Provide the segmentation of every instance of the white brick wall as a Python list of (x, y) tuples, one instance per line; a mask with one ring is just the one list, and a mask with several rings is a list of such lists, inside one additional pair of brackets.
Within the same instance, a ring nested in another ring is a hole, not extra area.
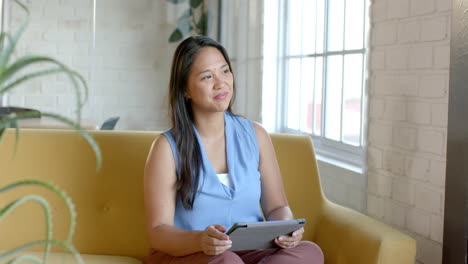
[[(88, 82), (90, 90), (90, 99), (83, 111), (83, 119), (89, 120), (99, 125), (107, 118), (114, 116), (121, 117), (116, 129), (149, 130), (159, 130), (168, 128), (166, 96), (170, 69), (171, 57), (176, 45), (166, 42), (175, 25), (168, 24), (166, 17), (167, 1), (159, 0), (151, 4), (144, 0), (128, 1), (103, 0), (97, 2), (96, 15), (96, 43), (93, 49), (92, 36), (92, 0), (73, 1), (69, 0), (29, 0), (25, 1), (31, 12), (30, 24), (18, 46), (18, 54), (33, 54), (48, 55), (58, 59), (83, 75)], [(20, 89), (10, 94), (9, 105), (31, 107), (46, 111), (52, 111), (72, 117), (75, 110), (74, 93), (66, 76), (54, 76), (27, 83)], [(13, 28), (23, 21), (23, 12), (14, 7), (12, 17)]]
[(427, 14), (434, 12), (435, 8), (435, 0), (413, 0), (411, 3), (411, 15), (414, 16), (422, 15)]
[[(365, 213), (366, 209), (366, 179), (363, 174), (339, 167), (322, 161), (318, 161), (318, 165), (320, 172), (321, 182), (324, 193), (328, 199), (336, 203), (356, 210)], [(384, 184), (374, 183), (375, 188), (385, 187)]]
[(369, 105), (368, 189), (367, 204), (368, 214), (393, 226), (414, 237), (418, 242), (417, 263), (442, 263), (443, 208), (445, 179), (447, 119), (448, 113), (448, 87), (450, 52), (450, 38), (451, 0), (373, 0), (371, 4), (371, 35)]

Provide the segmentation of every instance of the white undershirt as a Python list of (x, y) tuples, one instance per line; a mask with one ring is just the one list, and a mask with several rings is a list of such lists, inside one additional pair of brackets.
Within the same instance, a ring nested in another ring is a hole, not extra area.
[(231, 178), (230, 178), (228, 173), (219, 173), (221, 174), (217, 174), (217, 176), (220, 182), (224, 185), (228, 187), (233, 187), (233, 184)]

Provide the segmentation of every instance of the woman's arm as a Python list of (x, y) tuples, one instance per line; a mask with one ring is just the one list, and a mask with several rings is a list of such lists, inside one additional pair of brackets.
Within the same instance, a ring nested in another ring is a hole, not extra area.
[(260, 161), (259, 168), (262, 182), (261, 189), (262, 187), (261, 198), (261, 204), (263, 212), (267, 220), (288, 220), (293, 219), (293, 215), (289, 207), (284, 189), (282, 180), (274, 149), (270, 137), (264, 128), (258, 124), (254, 123), (255, 130), (259, 147), (260, 155)]
[(169, 143), (164, 136), (160, 136), (152, 145), (145, 167), (144, 180), (144, 195), (147, 223), (147, 227), (151, 246), (156, 250), (161, 251), (174, 256), (182, 256), (202, 251), (207, 254), (214, 255), (221, 253), (230, 247), (230, 241), (227, 235), (223, 233), (225, 231), (222, 226), (212, 225), (206, 228), (205, 231), (189, 231), (177, 228), (173, 226), (173, 222), (176, 203), (176, 184), (177, 180), (175, 172), (175, 163)]
[[(259, 146), (260, 156), (260, 162), (259, 167), (262, 183), (261, 206), (264, 214), (267, 221), (278, 220), (289, 220), (294, 219), (293, 214), (289, 207), (284, 188), (274, 148), (269, 135), (263, 127), (256, 123), (254, 123), (254, 128), (256, 133)], [(294, 232), (292, 236), (282, 236), (275, 240), (278, 245), (285, 248), (288, 247), (294, 247), (302, 239), (303, 229), (302, 228)]]
[(199, 232), (193, 232), (179, 229), (173, 226), (176, 198), (176, 184), (175, 163), (169, 143), (165, 136), (161, 135), (152, 145), (145, 167), (144, 180), (144, 196), (148, 231), (151, 245), (154, 249), (176, 256), (187, 255), (201, 250), (198, 246)]

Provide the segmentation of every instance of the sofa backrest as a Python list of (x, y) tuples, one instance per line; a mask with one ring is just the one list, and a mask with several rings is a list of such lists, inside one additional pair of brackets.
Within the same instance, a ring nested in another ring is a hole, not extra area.
[[(125, 255), (141, 258), (148, 254), (149, 246), (145, 225), (143, 198), (143, 170), (148, 152), (153, 141), (160, 133), (153, 132), (96, 131), (90, 132), (100, 146), (103, 158), (101, 171), (96, 171), (96, 162), (95, 157), (89, 145), (73, 131), (63, 130), (23, 130), (21, 132), (17, 151), (14, 155), (15, 131), (8, 131), (0, 145), (0, 187), (21, 179), (41, 179), (55, 184), (64, 190), (73, 200), (77, 213), (77, 223), (73, 243), (80, 252), (92, 254)], [(308, 221), (305, 238), (309, 240), (313, 238), (316, 214), (323, 198), (311, 141), (309, 136), (300, 136), (273, 134), (272, 138), (278, 159), (290, 205), (297, 218), (305, 217)], [(34, 240), (45, 239), (45, 228), (44, 213), (39, 205), (29, 202), (20, 206), (4, 219), (0, 221), (0, 250), (6, 250)], [(0, 194), (0, 207), (25, 194), (40, 194), (47, 198), (53, 210), (53, 222), (54, 238), (64, 240), (68, 229), (69, 215), (64, 203), (51, 192), (38, 187), (23, 187)]]

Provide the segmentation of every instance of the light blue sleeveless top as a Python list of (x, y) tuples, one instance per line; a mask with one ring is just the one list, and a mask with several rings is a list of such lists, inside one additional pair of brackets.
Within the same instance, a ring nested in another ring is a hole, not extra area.
[[(226, 148), (228, 172), (234, 187), (228, 187), (220, 182), (209, 160), (198, 132), (194, 126), (197, 139), (200, 145), (202, 157), (202, 163), (198, 190), (192, 210), (186, 210), (183, 206), (178, 194), (177, 196), (174, 223), (176, 227), (187, 230), (203, 230), (210, 224), (220, 224), (229, 229), (236, 222), (253, 222), (264, 221), (260, 207), (261, 181), (259, 170), (259, 149), (256, 136), (252, 122), (244, 118), (224, 112), (225, 126)], [(170, 144), (178, 171), (178, 153), (171, 129), (163, 133)]]

